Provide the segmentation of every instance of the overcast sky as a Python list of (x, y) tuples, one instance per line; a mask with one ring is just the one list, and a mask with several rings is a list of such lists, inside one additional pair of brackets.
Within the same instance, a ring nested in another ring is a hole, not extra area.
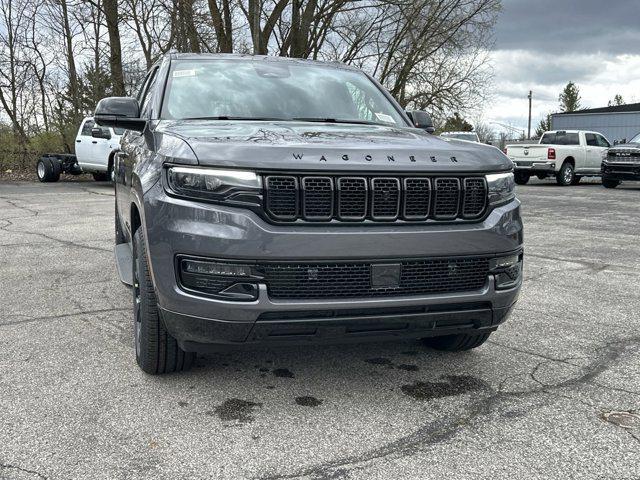
[(483, 120), (500, 122), (523, 128), (527, 127), (527, 92), (533, 90), (532, 130), (544, 114), (558, 110), (558, 95), (568, 81), (574, 81), (580, 88), (583, 108), (604, 106), (619, 92), (627, 103), (640, 102), (640, 0), (503, 0), (503, 10), (497, 22), (495, 49), (492, 54), (495, 77), (494, 96), (485, 109)]

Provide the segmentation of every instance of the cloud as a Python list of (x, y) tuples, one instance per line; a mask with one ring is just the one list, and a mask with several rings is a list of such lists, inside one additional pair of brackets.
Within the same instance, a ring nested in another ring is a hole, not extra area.
[(616, 0), (605, 2), (598, 0), (504, 0), (502, 13), (499, 18), (496, 30), (496, 46), (501, 49), (522, 49), (545, 53), (597, 53), (620, 54), (629, 53), (629, 47), (640, 45), (640, 29), (638, 29), (638, 0)]
[(558, 111), (558, 95), (569, 80), (575, 82), (580, 88), (583, 108), (604, 106), (619, 92), (628, 103), (640, 102), (640, 26), (638, 20), (638, 0), (616, 0), (604, 3), (600, 0), (535, 0), (503, 0), (503, 10), (496, 27), (496, 48), (490, 54), (495, 75), (492, 101), (484, 107), (483, 115), (485, 119), (523, 128), (527, 126), (528, 104), (527, 93), (533, 90), (532, 124), (536, 125), (545, 114)]
[(536, 52), (519, 49), (517, 50), (498, 50), (491, 53), (496, 73), (514, 83), (532, 83), (538, 85), (552, 85), (560, 83), (566, 83), (570, 80), (577, 81), (588, 81), (598, 74), (602, 69), (602, 59), (592, 54), (570, 55), (542, 55)]

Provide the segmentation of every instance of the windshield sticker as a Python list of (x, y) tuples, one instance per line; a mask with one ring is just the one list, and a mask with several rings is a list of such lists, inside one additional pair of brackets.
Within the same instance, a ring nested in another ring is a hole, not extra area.
[(382, 122), (394, 124), (395, 122), (392, 116), (382, 113), (377, 113), (376, 111), (375, 115), (378, 120)]
[(173, 78), (184, 77), (191, 77), (196, 76), (196, 73), (194, 69), (190, 69), (186, 70), (177, 70), (173, 71), (172, 76)]

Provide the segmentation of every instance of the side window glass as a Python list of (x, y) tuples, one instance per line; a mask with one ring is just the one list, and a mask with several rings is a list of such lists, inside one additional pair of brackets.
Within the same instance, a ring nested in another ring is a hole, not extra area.
[(156, 83), (157, 71), (157, 67), (151, 74), (148, 85), (140, 102), (140, 114), (142, 118), (147, 118), (150, 113), (150, 101), (153, 96), (154, 87)]
[(585, 136), (587, 145), (592, 146), (599, 146), (596, 137), (596, 135), (589, 133), (585, 133)]
[(155, 69), (154, 71), (148, 73), (145, 77), (138, 91), (136, 98), (138, 101), (140, 103), (144, 94), (146, 91), (150, 80), (153, 73), (155, 73)]
[(94, 121), (92, 120), (86, 120), (82, 127), (81, 134), (83, 136), (91, 136), (91, 131), (94, 125)]
[(597, 140), (600, 147), (604, 147), (608, 148), (611, 146), (609, 142), (601, 135), (597, 135)]

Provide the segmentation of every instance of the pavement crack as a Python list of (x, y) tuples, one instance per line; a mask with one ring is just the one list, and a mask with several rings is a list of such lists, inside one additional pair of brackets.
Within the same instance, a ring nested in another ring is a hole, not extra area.
[(110, 308), (108, 309), (100, 309), (83, 311), (51, 316), (33, 317), (1, 323), (0, 322), (0, 327), (24, 324), (36, 322), (41, 321), (48, 321), (77, 316), (84, 315), (88, 315), (100, 313), (117, 312), (129, 311), (131, 308)]
[[(579, 367), (570, 363), (565, 359), (559, 359), (531, 352), (523, 351), (521, 352), (541, 358), (545, 361), (537, 363), (532, 372), (539, 369), (541, 365), (550, 361), (562, 363), (580, 368), (582, 374), (556, 384), (545, 384), (536, 379), (534, 373), (532, 378), (541, 387), (518, 392), (504, 392), (487, 386), (477, 391), (470, 399), (470, 404), (463, 415), (436, 420), (420, 427), (412, 433), (391, 442), (356, 455), (347, 456), (330, 460), (288, 473), (270, 473), (255, 478), (262, 480), (279, 480), (301, 478), (308, 478), (316, 480), (329, 478), (338, 471), (345, 475), (352, 471), (363, 468), (365, 464), (384, 458), (403, 458), (428, 449), (434, 445), (448, 440), (478, 419), (497, 412), (501, 415), (505, 409), (497, 407), (508, 401), (541, 394), (563, 396), (562, 388), (590, 382), (609, 368), (631, 347), (637, 347), (640, 337), (634, 337), (608, 342), (595, 350), (602, 353), (590, 365)], [(589, 403), (581, 402), (587, 406), (593, 408)]]
[(28, 207), (18, 205), (15, 200), (12, 200), (6, 197), (2, 196), (0, 196), (0, 200), (1, 199), (9, 204), (15, 208), (28, 212), (32, 214), (32, 216), (38, 216), (40, 212), (38, 210)]
[(106, 193), (98, 192), (91, 190), (87, 187), (81, 187), (81, 190), (85, 191), (87, 193), (95, 195), (111, 197), (115, 197), (113, 193)]
[(79, 243), (73, 241), (60, 239), (40, 232), (36, 232), (24, 230), (19, 230), (11, 229), (7, 228), (14, 225), (10, 221), (9, 224), (0, 227), (0, 230), (6, 231), (10, 233), (17, 233), (22, 234), (33, 235), (67, 246), (74, 248), (87, 249), (87, 250), (105, 252), (110, 252), (113, 250), (106, 248), (96, 247)]
[(570, 259), (545, 255), (535, 254), (528, 252), (527, 257), (537, 258), (557, 262), (573, 263), (585, 267), (579, 270), (587, 270), (593, 273), (598, 273), (602, 271), (611, 269), (612, 270), (620, 271), (637, 274), (637, 270), (630, 268), (626, 265), (622, 265), (607, 263), (602, 263), (581, 259)]
[(4, 463), (0, 463), (0, 470), (4, 469), (9, 470), (18, 470), (18, 471), (32, 475), (37, 475), (38, 478), (45, 479), (49, 478), (37, 471), (24, 468), (12, 464)]

